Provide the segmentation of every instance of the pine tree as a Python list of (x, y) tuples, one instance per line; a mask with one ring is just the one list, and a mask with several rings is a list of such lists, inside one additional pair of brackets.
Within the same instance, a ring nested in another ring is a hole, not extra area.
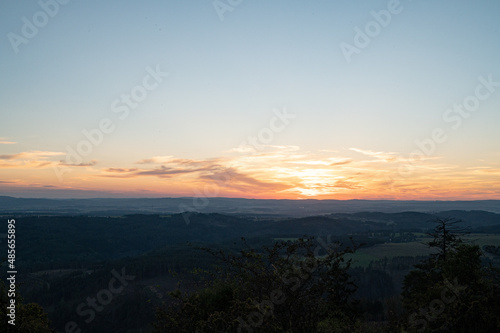
[(408, 274), (405, 278), (403, 290), (403, 305), (407, 311), (405, 328), (410, 332), (498, 332), (500, 328), (498, 314), (500, 310), (499, 289), (491, 280), (487, 278), (486, 272), (481, 263), (482, 253), (478, 245), (467, 244), (462, 238), (463, 230), (457, 227), (460, 221), (453, 219), (437, 219), (435, 229), (429, 234), (434, 238), (426, 244), (436, 251), (420, 264), (416, 265), (416, 269)]

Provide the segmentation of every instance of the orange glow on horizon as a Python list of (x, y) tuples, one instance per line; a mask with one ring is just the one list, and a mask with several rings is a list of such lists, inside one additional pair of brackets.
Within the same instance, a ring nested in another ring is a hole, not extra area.
[(63, 165), (56, 160), (61, 153), (43, 152), (20, 153), (4, 161), (0, 168), (4, 179), (10, 180), (0, 182), (1, 194), (22, 193), (24, 188), (51, 197), (50, 193), (65, 190), (94, 193), (103, 192), (110, 196), (145, 197), (221, 197), (271, 199), (340, 199), (445, 200), (459, 200), (500, 199), (500, 164), (472, 168), (446, 163), (438, 158), (424, 160), (416, 164), (410, 164), (392, 153), (375, 153), (361, 151), (365, 154), (356, 158), (349, 156), (334, 156), (309, 153), (298, 154), (295, 150), (277, 149), (263, 153), (220, 157), (216, 159), (202, 160), (183, 159), (170, 156), (146, 158), (126, 166), (112, 165), (105, 166), (96, 161), (79, 166)]

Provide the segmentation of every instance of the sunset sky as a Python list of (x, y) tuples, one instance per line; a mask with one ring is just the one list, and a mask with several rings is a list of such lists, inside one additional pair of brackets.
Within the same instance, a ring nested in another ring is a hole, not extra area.
[(379, 199), (453, 200), (462, 199), (500, 199), (500, 1), (394, 1), (203, 0), (177, 1), (85, 1), (69, 0), (9, 1), (0, 2), (0, 195), (55, 198), (208, 196), (256, 198)]

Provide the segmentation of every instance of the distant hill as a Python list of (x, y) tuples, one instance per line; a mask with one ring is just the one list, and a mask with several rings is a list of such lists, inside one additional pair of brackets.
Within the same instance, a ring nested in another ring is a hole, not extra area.
[(452, 210), (448, 211), (444, 211), (431, 213), (415, 212), (386, 213), (380, 212), (364, 212), (349, 214), (331, 214), (329, 217), (347, 219), (354, 221), (364, 221), (372, 223), (380, 223), (395, 229), (403, 228), (408, 229), (429, 229), (433, 228), (432, 221), (437, 218), (453, 218), (463, 221), (463, 227), (469, 227), (473, 228), (491, 226), (500, 224), (500, 214), (485, 211), (475, 210), (466, 211), (462, 210)]
[[(196, 243), (216, 243), (236, 240), (242, 237), (252, 238), (259, 237), (282, 238), (292, 238), (306, 235), (323, 237), (329, 235), (343, 237), (354, 236), (364, 242), (375, 234), (385, 237), (400, 231), (417, 231), (424, 232), (435, 227), (430, 221), (442, 214), (447, 217), (463, 218), (465, 224), (480, 232), (490, 232), (497, 229), (500, 224), (500, 214), (490, 213), (482, 211), (454, 211), (445, 213), (431, 214), (414, 212), (392, 213), (363, 213), (347, 214), (343, 213), (295, 218), (276, 218), (244, 217), (214, 213), (205, 214), (197, 213), (162, 215), (156, 214), (145, 215), (137, 214), (113, 217), (56, 215), (52, 216), (36, 215), (15, 215), (16, 223), (16, 239), (20, 240), (15, 252), (19, 254), (17, 262), (29, 266), (44, 267), (51, 262), (55, 264), (81, 263), (135, 256), (160, 248), (177, 244)], [(6, 241), (0, 233), (0, 244)]]
[(0, 196), (0, 214), (23, 213), (65, 215), (69, 214), (73, 215), (84, 214), (98, 216), (108, 216), (130, 214), (169, 214), (190, 211), (205, 213), (218, 213), (235, 215), (256, 215), (272, 217), (300, 217), (338, 213), (377, 212), (389, 213), (408, 212), (433, 213), (447, 211), (483, 211), (493, 213), (500, 213), (500, 200), (456, 201), (409, 201), (387, 200), (317, 200), (313, 199), (299, 200), (288, 200), (225, 198), (139, 198), (135, 199), (125, 198), (64, 199), (18, 198), (7, 196)]

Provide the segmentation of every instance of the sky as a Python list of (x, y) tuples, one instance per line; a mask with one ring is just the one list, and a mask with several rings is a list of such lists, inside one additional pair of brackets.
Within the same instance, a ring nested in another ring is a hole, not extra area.
[(285, 199), (348, 199), (459, 200), (500, 199), (500, 32), (500, 1), (449, 1), (251, 0), (152, 0), (138, 1), (56, 0), (24, 1), (7, 0), (0, 2), (0, 195), (19, 197), (75, 198), (112, 197), (231, 197)]

